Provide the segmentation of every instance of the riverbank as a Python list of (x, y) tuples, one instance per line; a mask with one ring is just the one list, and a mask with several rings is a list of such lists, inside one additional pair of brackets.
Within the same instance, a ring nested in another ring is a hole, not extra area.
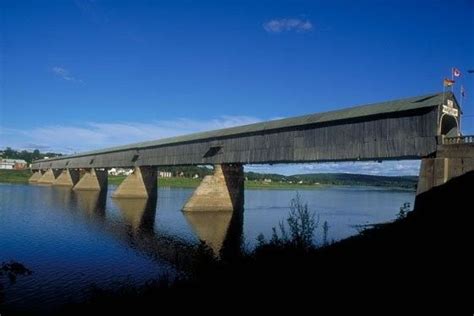
[[(330, 186), (335, 186), (338, 184), (322, 184), (320, 183), (314, 184), (279, 182), (270, 182), (258, 180), (245, 180), (245, 189), (273, 189), (277, 190), (294, 189), (305, 190), (318, 189)], [(195, 188), (201, 183), (201, 178), (171, 177), (173, 178), (158, 178), (158, 185), (161, 187), (191, 188)], [(31, 170), (0, 170), (0, 183), (27, 183), (32, 174)], [(379, 185), (374, 182), (373, 187), (397, 189), (398, 190), (414, 191), (416, 189), (393, 185)], [(127, 177), (125, 176), (109, 176), (108, 179), (109, 184), (118, 185)], [(351, 186), (371, 186), (369, 185), (355, 184)], [(348, 186), (346, 185), (340, 184), (343, 186)]]
[(1, 169), (0, 172), (0, 183), (28, 183), (28, 179), (31, 177), (32, 173), (30, 170), (5, 170)]

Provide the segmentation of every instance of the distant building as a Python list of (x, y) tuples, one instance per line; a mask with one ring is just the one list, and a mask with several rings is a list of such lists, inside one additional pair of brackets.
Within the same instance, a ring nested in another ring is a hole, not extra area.
[(270, 179), (264, 179), (263, 182), (267, 183), (271, 183), (273, 181)]
[(163, 171), (159, 171), (159, 175), (157, 175), (161, 178), (171, 178), (172, 176), (172, 172)]
[(196, 174), (192, 177), (195, 179), (199, 178), (199, 176), (200, 175)]
[(27, 163), (25, 160), (19, 159), (0, 159), (0, 169), (19, 170), (26, 169), (27, 167)]

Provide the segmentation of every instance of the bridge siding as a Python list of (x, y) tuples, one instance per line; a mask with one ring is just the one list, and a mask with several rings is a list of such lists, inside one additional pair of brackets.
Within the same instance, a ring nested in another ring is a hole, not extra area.
[[(97, 168), (126, 167), (152, 165), (158, 166), (163, 165), (213, 164), (224, 163), (273, 163), (359, 160), (401, 159), (425, 157), (436, 151), (436, 144), (438, 113), (438, 107), (432, 107), (368, 117), (307, 126), (302, 126), (270, 131), (264, 131), (245, 135), (229, 136), (218, 139), (210, 139), (178, 144), (173, 144), (137, 150), (133, 149), (123, 151), (37, 163), (33, 163), (33, 169), (56, 168), (84, 168), (93, 167)], [(210, 147), (222, 146), (221, 152), (212, 157), (203, 157)], [(138, 158), (134, 163), (132, 159), (138, 154)]]

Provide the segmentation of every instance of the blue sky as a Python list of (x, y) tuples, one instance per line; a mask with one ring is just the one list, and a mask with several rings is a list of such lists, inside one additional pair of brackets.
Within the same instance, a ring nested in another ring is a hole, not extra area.
[[(0, 71), (0, 147), (51, 150), (68, 153), (272, 119), (337, 109), (350, 106), (442, 91), (442, 79), (450, 74), (451, 67), (461, 68), (462, 76), (454, 89), (458, 92), (461, 81), (468, 93), (463, 105), (465, 116), (462, 125), (465, 134), (474, 134), (474, 75), (466, 72), (474, 67), (474, 1), (166, 1), (102, 1), (98, 0), (18, 1), (3, 0), (1, 4), (0, 51), (2, 60)], [(358, 172), (378, 174), (417, 174), (418, 161), (404, 162), (254, 166), (250, 170), (290, 173), (311, 172)]]

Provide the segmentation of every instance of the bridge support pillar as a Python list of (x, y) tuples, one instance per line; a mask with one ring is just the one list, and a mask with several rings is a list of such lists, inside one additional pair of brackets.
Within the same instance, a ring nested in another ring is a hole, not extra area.
[(29, 179), (28, 182), (30, 183), (34, 183), (38, 182), (38, 180), (42, 177), (43, 173), (42, 170), (38, 170), (34, 171), (32, 175)]
[(148, 198), (157, 196), (157, 171), (156, 167), (144, 166), (134, 168), (133, 173), (128, 176), (119, 186), (113, 194), (112, 197), (115, 198)]
[(98, 191), (107, 190), (108, 178), (107, 169), (102, 170), (93, 168), (90, 169), (86, 169), (84, 174), (81, 178), (73, 188), (73, 190)]
[(214, 174), (209, 176), (204, 177), (201, 183), (187, 202), (183, 208), (183, 211), (232, 211), (242, 209), (244, 201), (244, 177), (243, 166), (240, 164), (223, 164), (214, 166)]
[(60, 174), (56, 179), (53, 184), (55, 186), (65, 186), (74, 187), (78, 182), (80, 178), (80, 175), (79, 170), (75, 169), (63, 169)]
[(36, 183), (41, 184), (53, 184), (57, 177), (61, 171), (56, 169), (52, 169), (50, 168), (38, 179)]
[[(421, 163), (419, 179), (417, 190), (417, 195), (427, 191), (436, 186), (442, 185), (452, 178), (457, 177), (466, 173), (474, 170), (474, 155), (470, 157), (458, 158), (459, 157), (451, 158), (426, 158), (422, 159)], [(472, 149), (472, 155), (474, 152)]]

